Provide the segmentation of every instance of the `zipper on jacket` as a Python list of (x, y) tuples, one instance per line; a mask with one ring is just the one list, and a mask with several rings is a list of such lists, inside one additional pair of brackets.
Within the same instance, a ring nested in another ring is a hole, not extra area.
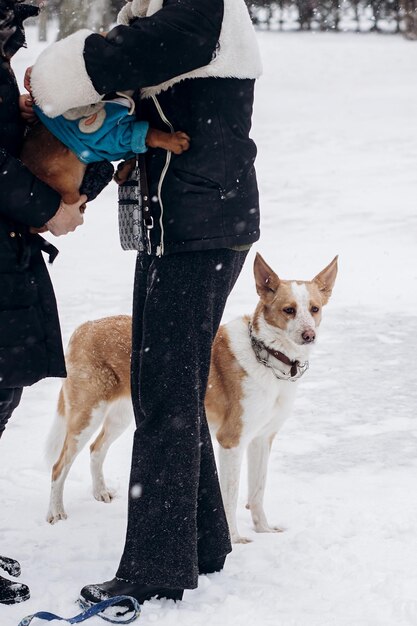
[[(156, 252), (157, 256), (161, 257), (164, 253), (164, 235), (163, 216), (164, 208), (163, 210), (162, 193), (162, 187), (166, 173), (169, 167), (171, 159), (171, 151), (167, 151), (166, 159), (165, 164), (161, 173), (158, 184), (158, 199), (160, 206), (161, 212), (159, 221), (161, 233), (161, 237), (159, 246), (157, 246)], [(174, 133), (174, 127), (167, 118), (164, 113), (155, 95), (152, 98), (162, 121), (169, 127), (171, 132)]]

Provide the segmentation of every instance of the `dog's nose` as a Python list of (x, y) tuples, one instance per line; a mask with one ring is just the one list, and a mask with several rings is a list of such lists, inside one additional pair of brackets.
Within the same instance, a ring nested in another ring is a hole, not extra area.
[(312, 343), (315, 339), (316, 334), (315, 334), (314, 330), (310, 329), (309, 330), (305, 330), (302, 334), (302, 338), (304, 343)]

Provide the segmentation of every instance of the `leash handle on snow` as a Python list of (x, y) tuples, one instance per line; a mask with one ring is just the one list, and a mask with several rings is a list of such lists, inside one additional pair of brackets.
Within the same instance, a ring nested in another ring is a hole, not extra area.
[[(116, 624), (130, 624), (140, 616), (140, 606), (138, 601), (133, 597), (124, 595), (113, 597), (93, 605), (72, 618), (64, 618), (49, 612), (41, 611), (25, 617), (19, 622), (18, 626), (29, 626), (34, 618), (50, 622), (54, 620), (59, 620), (71, 624), (78, 624), (85, 621), (90, 618), (97, 615), (106, 621)], [(117, 606), (122, 602), (128, 602), (133, 606), (125, 611), (128, 615), (127, 619), (122, 619), (107, 617), (102, 614), (107, 608)]]

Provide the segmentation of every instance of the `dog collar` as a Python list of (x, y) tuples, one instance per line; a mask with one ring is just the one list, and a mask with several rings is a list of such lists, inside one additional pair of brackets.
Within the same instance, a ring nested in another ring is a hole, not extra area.
[[(253, 331), (251, 322), (248, 323), (248, 330), (252, 348), (258, 362), (271, 369), (276, 378), (283, 380), (294, 382), (298, 380), (305, 373), (309, 367), (309, 362), (300, 363), (298, 360), (292, 361), (284, 354), (267, 346), (253, 335)], [(272, 357), (290, 367), (290, 371), (286, 374), (276, 367), (270, 357)]]

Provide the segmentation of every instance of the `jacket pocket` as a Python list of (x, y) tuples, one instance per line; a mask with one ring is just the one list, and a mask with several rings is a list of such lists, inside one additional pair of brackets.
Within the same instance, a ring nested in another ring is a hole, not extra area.
[(23, 346), (31, 346), (43, 340), (45, 335), (37, 309), (33, 306), (20, 309), (12, 309), (0, 311), (0, 346), (4, 347)]
[(201, 239), (209, 239), (221, 237), (223, 233), (223, 222), (222, 215), (223, 209), (222, 190), (218, 184), (212, 181), (181, 170), (169, 173), (164, 183), (163, 190), (164, 216), (164, 227), (167, 242), (173, 242)]
[(221, 191), (222, 187), (220, 183), (213, 180), (190, 172), (185, 170), (175, 169), (173, 172), (173, 176), (176, 180), (178, 185), (182, 185), (184, 192), (197, 193), (210, 193), (210, 191), (215, 190)]

